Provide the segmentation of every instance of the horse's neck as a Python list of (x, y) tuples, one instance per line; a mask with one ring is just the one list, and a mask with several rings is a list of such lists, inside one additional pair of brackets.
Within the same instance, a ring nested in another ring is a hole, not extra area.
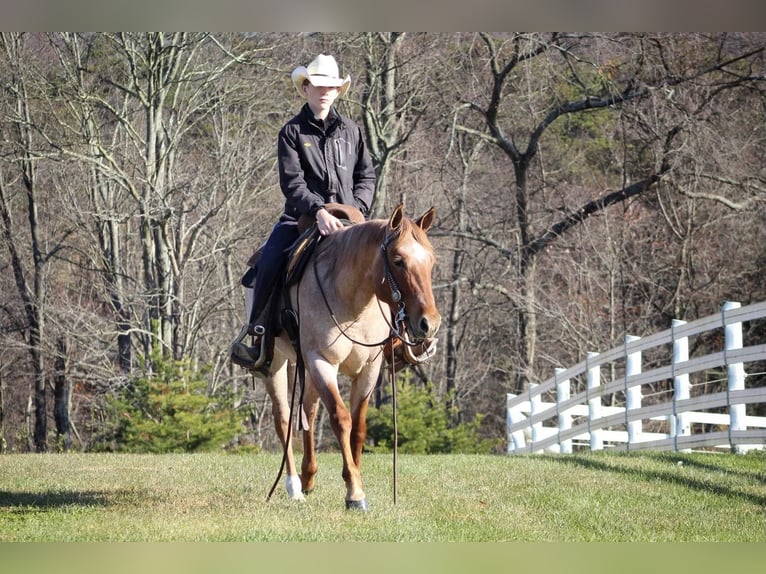
[(334, 290), (349, 312), (354, 313), (373, 302), (380, 282), (383, 278), (383, 268), (380, 248), (385, 232), (384, 224), (377, 221), (371, 221), (360, 224), (354, 224), (337, 237), (333, 237), (333, 243), (328, 250), (327, 256), (328, 276), (332, 277)]

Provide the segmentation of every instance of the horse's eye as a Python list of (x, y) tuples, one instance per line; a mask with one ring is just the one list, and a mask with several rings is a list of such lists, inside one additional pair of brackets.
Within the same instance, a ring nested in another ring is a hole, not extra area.
[(404, 259), (400, 258), (395, 258), (393, 262), (396, 267), (401, 268), (405, 268), (405, 263)]

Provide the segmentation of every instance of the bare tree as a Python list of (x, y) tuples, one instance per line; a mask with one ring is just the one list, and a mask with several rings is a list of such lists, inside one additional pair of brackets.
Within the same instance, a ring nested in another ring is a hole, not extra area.
[(373, 216), (384, 217), (392, 201), (396, 202), (399, 198), (389, 199), (392, 177), (396, 160), (403, 157), (410, 137), (417, 128), (427, 106), (426, 87), (422, 72), (417, 72), (418, 37), (411, 38), (405, 33), (367, 33), (362, 36), (365, 61), (365, 82), (361, 105), (364, 124), (371, 155), (376, 167), (377, 180)]
[[(240, 45), (233, 45), (207, 34), (155, 34), (80, 35), (63, 34), (50, 37), (65, 75), (70, 106), (59, 120), (80, 137), (73, 145), (54, 142), (63, 155), (84, 164), (89, 184), (88, 211), (73, 214), (84, 228), (91, 228), (99, 250), (95, 254), (115, 317), (118, 333), (118, 361), (123, 370), (131, 368), (131, 333), (141, 334), (142, 354), (148, 356), (153, 345), (177, 358), (185, 356), (194, 344), (197, 327), (199, 293), (188, 299), (186, 266), (205, 251), (210, 258), (226, 244), (201, 246), (211, 227), (254, 181), (255, 168), (262, 169), (268, 154), (244, 148), (239, 164), (219, 155), (227, 149), (219, 148), (207, 159), (200, 155), (209, 142), (231, 146), (232, 128), (242, 130), (254, 125), (233, 120), (230, 106), (240, 106), (245, 82), (230, 83), (234, 66), (256, 66), (259, 50), (240, 39)], [(132, 267), (132, 243), (140, 247), (140, 274)], [(142, 292), (130, 297), (124, 282), (142, 285)], [(107, 70), (102, 60), (88, 59), (105, 52), (114, 58)], [(220, 163), (213, 171), (202, 170), (212, 160), (229, 164)], [(247, 136), (236, 143), (248, 144)]]
[[(513, 183), (507, 194), (513, 200), (519, 243), (511, 248), (504, 248), (516, 267), (520, 291), (516, 306), (518, 326), (519, 364), (516, 369), (515, 392), (521, 392), (534, 377), (537, 324), (537, 263), (540, 254), (570, 229), (610, 206), (647, 192), (672, 170), (680, 133), (688, 127), (688, 116), (699, 116), (720, 93), (762, 80), (747, 73), (732, 72), (737, 65), (761, 57), (763, 46), (746, 46), (733, 53), (720, 53), (715, 61), (700, 61), (686, 70), (674, 70), (665, 58), (667, 40), (638, 36), (607, 39), (620, 49), (609, 51), (610, 60), (601, 61), (585, 55), (584, 47), (595, 48), (601, 46), (597, 37), (553, 33), (547, 36), (518, 34), (502, 37), (480, 34), (482, 49), (474, 47), (486, 60), (489, 80), (485, 99), (465, 101), (465, 110), (480, 115), (486, 126), (486, 131), (479, 131), (469, 125), (461, 125), (457, 128), (484, 139), (503, 152), (512, 167)], [(654, 112), (667, 108), (668, 94), (699, 82), (707, 82), (711, 92), (684, 111), (689, 115), (666, 114), (667, 121), (651, 125), (640, 145), (654, 152), (650, 162), (637, 165), (619, 188), (573, 206), (567, 199), (561, 218), (540, 218), (539, 196), (546, 197), (546, 180), (532, 180), (532, 170), (543, 146), (543, 138), (553, 125), (572, 115), (620, 109), (634, 102), (646, 102)], [(542, 75), (554, 79), (530, 92), (525, 88)], [(523, 121), (513, 108), (527, 110), (530, 119)]]
[[(0, 164), (0, 218), (3, 243), (9, 256), (17, 293), (24, 310), (24, 333), (33, 371), (34, 421), (33, 443), (36, 451), (43, 452), (47, 450), (46, 352), (45, 347), (48, 281), (47, 267), (51, 259), (61, 248), (69, 232), (64, 232), (59, 238), (49, 235), (44, 237), (40, 214), (43, 209), (43, 183), (38, 166), (45, 159), (42, 155), (44, 146), (38, 134), (44, 122), (34, 105), (33, 98), (36, 70), (27, 47), (26, 34), (5, 33), (0, 36), (6, 73), (5, 96), (0, 103), (5, 120), (0, 126), (0, 144), (4, 149), (3, 160)], [(19, 222), (19, 213), (24, 213), (24, 223)]]

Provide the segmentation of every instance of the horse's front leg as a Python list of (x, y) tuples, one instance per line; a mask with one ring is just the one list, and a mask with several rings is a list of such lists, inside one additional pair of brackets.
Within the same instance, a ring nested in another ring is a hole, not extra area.
[(280, 365), (273, 365), (274, 370), (272, 376), (265, 381), (267, 390), (272, 402), (272, 413), (277, 434), (283, 447), (286, 451), (286, 466), (285, 487), (290, 498), (294, 500), (304, 500), (300, 478), (297, 472), (292, 445), (292, 434), (289, 430), (290, 410), (288, 396), (287, 360)]
[(339, 444), (343, 460), (343, 469), (342, 474), (346, 487), (346, 508), (353, 509), (367, 510), (367, 504), (365, 494), (362, 487), (361, 474), (351, 447), (352, 417), (339, 393), (337, 381), (337, 370), (331, 365), (322, 359), (309, 362), (312, 380), (317, 391), (329, 415), (331, 426)]

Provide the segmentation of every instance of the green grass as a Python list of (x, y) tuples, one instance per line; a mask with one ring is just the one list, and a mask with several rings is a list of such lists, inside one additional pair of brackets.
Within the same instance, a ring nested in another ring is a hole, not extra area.
[(65, 454), (0, 456), (0, 541), (245, 541), (388, 542), (509, 541), (700, 542), (704, 541), (765, 542), (766, 479), (763, 452), (748, 455), (603, 452), (561, 456), (400, 455), (398, 463), (398, 502), (394, 505), (391, 455), (365, 455), (362, 475), (371, 510), (368, 514), (344, 511), (344, 488), (340, 474), (340, 455), (320, 454), (317, 487), (304, 504), (288, 500), (281, 483), (271, 502), (265, 498), (279, 468), (280, 458), (277, 454), (237, 455), (213, 454), (175, 455)]

